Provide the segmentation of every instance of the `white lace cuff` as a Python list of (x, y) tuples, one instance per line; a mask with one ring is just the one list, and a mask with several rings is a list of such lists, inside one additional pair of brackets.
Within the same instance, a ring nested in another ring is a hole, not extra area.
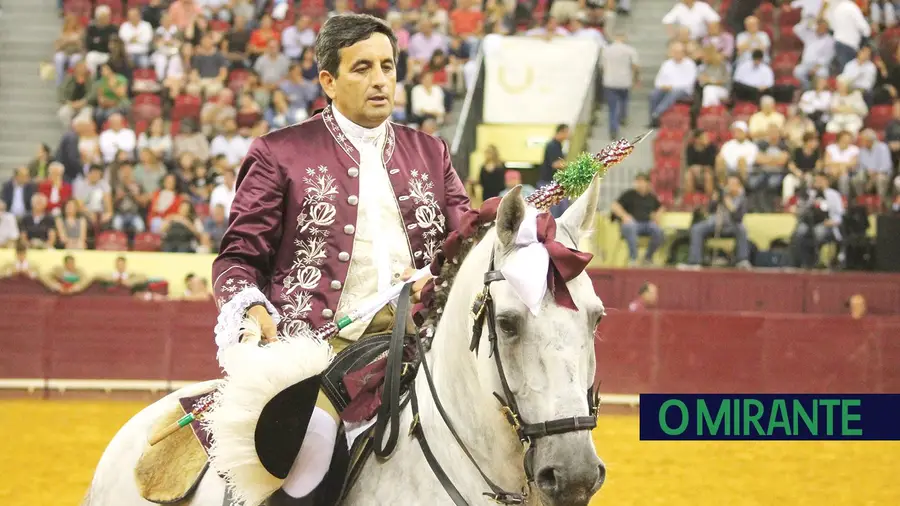
[(220, 350), (239, 342), (242, 324), (244, 319), (246, 310), (253, 304), (261, 303), (265, 305), (275, 324), (279, 324), (281, 318), (277, 310), (258, 288), (254, 286), (247, 286), (234, 294), (232, 298), (220, 308), (215, 329), (215, 340)]

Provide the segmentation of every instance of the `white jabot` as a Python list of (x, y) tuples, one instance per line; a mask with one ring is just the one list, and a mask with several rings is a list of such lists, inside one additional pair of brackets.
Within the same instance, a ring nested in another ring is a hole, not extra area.
[(547, 275), (550, 260), (548, 251), (543, 243), (538, 242), (537, 231), (537, 218), (540, 211), (530, 206), (526, 208), (526, 214), (518, 230), (515, 243), (519, 248), (506, 259), (500, 270), (504, 277), (509, 283), (516, 295), (529, 309), (533, 315), (537, 315), (547, 290)]
[[(388, 125), (384, 123), (375, 128), (365, 128), (350, 121), (336, 107), (332, 107), (337, 124), (359, 153), (359, 175), (358, 216), (355, 224), (354, 241), (349, 269), (335, 319), (339, 319), (354, 310), (371, 302), (377, 294), (389, 288), (406, 268), (413, 265), (403, 224), (383, 158), (383, 149)], [(346, 327), (339, 333), (340, 337), (353, 340), (359, 339), (375, 314), (371, 314)]]

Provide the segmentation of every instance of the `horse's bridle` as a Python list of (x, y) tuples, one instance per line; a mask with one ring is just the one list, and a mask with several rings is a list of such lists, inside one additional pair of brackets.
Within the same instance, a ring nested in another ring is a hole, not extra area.
[[(513, 428), (526, 451), (523, 464), (527, 482), (526, 489), (519, 493), (506, 491), (494, 483), (484, 472), (464, 444), (444, 409), (438, 397), (427, 361), (421, 339), (416, 339), (417, 350), (435, 406), (457, 443), (477, 470), (491, 490), (483, 494), (502, 504), (524, 504), (527, 497), (527, 486), (534, 482), (533, 460), (536, 440), (549, 436), (594, 429), (597, 424), (599, 397), (596, 388), (589, 388), (587, 394), (589, 414), (584, 416), (575, 416), (528, 424), (522, 417), (515, 396), (509, 386), (501, 358), (495, 318), (495, 309), (490, 290), (490, 284), (505, 279), (502, 273), (495, 269), (494, 255), (492, 251), (489, 269), (484, 275), (484, 287), (473, 305), (474, 322), (470, 350), (477, 353), (484, 326), (487, 325), (490, 344), (490, 352), (494, 359), (503, 391), (502, 395), (494, 393), (507, 420)], [(410, 398), (414, 417), (410, 431), (417, 439), (428, 463), (445, 490), (457, 506), (469, 506), (467, 502), (435, 459), (421, 429), (416, 394), (414, 384), (410, 391)]]

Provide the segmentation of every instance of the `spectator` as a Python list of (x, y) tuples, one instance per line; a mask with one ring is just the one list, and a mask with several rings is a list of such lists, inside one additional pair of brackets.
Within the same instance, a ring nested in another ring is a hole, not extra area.
[(167, 12), (172, 21), (179, 30), (183, 32), (193, 25), (198, 18), (203, 16), (203, 12), (201, 7), (196, 0), (175, 0), (171, 3)]
[(180, 131), (174, 140), (173, 158), (178, 158), (183, 152), (189, 152), (205, 163), (209, 158), (209, 142), (202, 132), (197, 131), (193, 120), (183, 120), (180, 124)]
[(409, 118), (407, 117), (408, 103), (408, 98), (406, 90), (406, 86), (399, 82), (395, 88), (394, 97), (394, 109), (392, 115), (392, 120), (397, 123), (406, 124)]
[(89, 102), (95, 106), (94, 117), (96, 124), (102, 126), (110, 116), (117, 113), (126, 114), (130, 106), (128, 79), (124, 75), (116, 73), (109, 64), (105, 63), (100, 68), (100, 77), (94, 84)]
[(856, 56), (863, 39), (872, 36), (871, 29), (860, 9), (853, 0), (839, 0), (827, 9), (824, 15), (832, 32), (835, 43), (835, 55), (834, 64), (837, 69), (843, 69), (847, 63)]
[(223, 133), (214, 138), (210, 146), (210, 154), (214, 156), (219, 155), (225, 155), (231, 165), (234, 166), (239, 165), (250, 148), (250, 139), (239, 134), (237, 125), (234, 119), (228, 119), (223, 126)]
[(863, 126), (863, 119), (868, 113), (868, 108), (861, 93), (856, 90), (851, 90), (847, 78), (841, 75), (837, 79), (837, 92), (833, 94), (831, 99), (830, 118), (826, 125), (826, 131), (833, 133), (844, 131), (850, 132), (855, 136)]
[(808, 133), (816, 133), (817, 129), (815, 123), (810, 119), (801, 113), (796, 105), (790, 105), (787, 109), (787, 116), (782, 131), (789, 147), (793, 150), (802, 146), (804, 137)]
[(247, 18), (240, 16), (235, 16), (233, 24), (223, 41), (225, 49), (222, 50), (224, 56), (228, 59), (231, 64), (232, 68), (245, 68), (249, 66), (249, 54), (248, 47), (251, 35), (251, 32), (247, 25)]
[(419, 118), (429, 115), (434, 116), (439, 124), (443, 123), (446, 113), (444, 91), (438, 86), (434, 85), (433, 78), (433, 73), (429, 71), (424, 71), (421, 76), (421, 81), (419, 85), (414, 86), (411, 92), (411, 103), (412, 113)]
[(152, 120), (149, 125), (147, 131), (141, 133), (137, 140), (137, 149), (139, 152), (145, 149), (150, 149), (158, 159), (166, 160), (171, 158), (173, 146), (171, 136), (165, 128), (163, 117), (157, 117)]
[(318, 91), (318, 72), (319, 72), (317, 64), (315, 60), (315, 52), (311, 48), (304, 51), (301, 57), (300, 65), (304, 79), (316, 85)]
[(64, 205), (62, 215), (55, 218), (55, 225), (61, 248), (71, 250), (82, 250), (87, 249), (88, 225), (88, 221), (79, 211), (79, 202), (74, 199), (70, 199)]
[(142, 20), (140, 11), (136, 8), (129, 8), (127, 15), (127, 19), (119, 28), (118, 34), (120, 39), (125, 43), (125, 51), (132, 63), (136, 66), (143, 68), (149, 67), (150, 48), (153, 41), (153, 27), (146, 21)]
[(217, 94), (225, 85), (228, 73), (227, 64), (227, 60), (217, 49), (211, 35), (205, 35), (201, 40), (200, 46), (196, 49), (195, 53), (191, 59), (191, 72), (198, 80), (205, 98), (211, 97)]
[(433, 116), (427, 115), (422, 118), (421, 123), (419, 127), (419, 131), (438, 138), (441, 138), (439, 131), (438, 124), (436, 120)]
[(711, 21), (707, 23), (708, 29), (708, 33), (702, 40), (702, 46), (713, 46), (725, 61), (731, 61), (734, 55), (735, 47), (735, 40), (733, 35), (726, 31), (722, 31), (720, 21)]
[(211, 19), (218, 19), (224, 21), (230, 21), (231, 17), (230, 8), (233, 0), (195, 0), (201, 7), (206, 18)]
[(702, 60), (702, 55), (699, 44), (695, 39), (691, 38), (689, 29), (686, 27), (680, 27), (675, 38), (668, 44), (671, 45), (679, 42), (684, 48), (684, 52), (689, 59), (693, 60), (697, 63)]
[(865, 96), (870, 95), (874, 88), (878, 73), (878, 69), (871, 60), (871, 48), (864, 46), (859, 49), (857, 56), (845, 65), (842, 72), (839, 77), (846, 79), (850, 89), (859, 91)]
[(769, 134), (770, 127), (774, 126), (781, 130), (785, 123), (785, 116), (775, 109), (775, 100), (770, 96), (763, 96), (760, 101), (760, 110), (752, 115), (749, 119), (748, 125), (751, 138), (757, 140)]
[(94, 80), (91, 76), (86, 64), (82, 60), (75, 63), (71, 74), (66, 76), (58, 92), (59, 101), (61, 106), (58, 112), (58, 116), (64, 128), (69, 129), (76, 117), (89, 119), (93, 117), (93, 111), (88, 102), (93, 93)]
[(189, 185), (189, 189), (193, 202), (199, 202), (204, 203), (210, 200), (211, 187), (214, 182), (215, 176), (210, 173), (208, 167), (204, 164), (198, 163), (193, 165), (193, 172), (187, 180)]
[(55, 42), (55, 52), (54, 59), (56, 75), (56, 85), (61, 86), (67, 76), (67, 70), (78, 62), (82, 60), (84, 52), (85, 37), (84, 30), (75, 16), (71, 13), (65, 15), (61, 33)]
[(48, 178), (38, 184), (38, 192), (42, 194), (46, 197), (45, 207), (48, 212), (55, 216), (59, 215), (63, 204), (72, 197), (72, 188), (70, 184), (64, 180), (63, 176), (64, 168), (59, 162), (53, 162), (48, 168)]
[(140, 209), (148, 202), (143, 189), (135, 178), (134, 169), (130, 163), (119, 164), (117, 175), (112, 194), (113, 202), (113, 216), (111, 224), (112, 228), (118, 231), (138, 233), (144, 232), (146, 228)]
[(142, 10), (142, 18), (149, 23), (155, 31), (162, 23), (162, 18), (166, 13), (166, 9), (162, 4), (162, 0), (149, 0)]
[(168, 14), (163, 14), (160, 25), (155, 29), (154, 36), (154, 45), (155, 49), (151, 57), (156, 74), (158, 79), (164, 83), (169, 76), (170, 61), (178, 56), (182, 45), (182, 41), (179, 37), (179, 30)]
[(783, 138), (781, 128), (775, 125), (770, 125), (765, 137), (757, 142), (759, 150), (753, 172), (747, 176), (747, 189), (751, 200), (750, 209), (766, 212), (773, 212), (771, 195), (781, 194), (782, 184), (790, 157), (790, 149)]
[(272, 128), (283, 128), (301, 122), (309, 117), (305, 109), (300, 109), (292, 108), (288, 101), (285, 93), (281, 89), (276, 89), (273, 93), (270, 108), (266, 111), (265, 118)]
[(66, 255), (61, 266), (54, 267), (50, 272), (40, 278), (43, 284), (50, 290), (55, 293), (62, 295), (74, 295), (82, 292), (90, 286), (92, 279), (81, 269), (76, 265), (75, 258), (71, 255)]
[(159, 189), (162, 179), (167, 172), (165, 165), (162, 163), (153, 150), (146, 148), (140, 151), (139, 159), (139, 163), (134, 170), (134, 178), (136, 183), (142, 188), (144, 192), (152, 193)]
[(628, 310), (631, 312), (639, 312), (656, 307), (658, 300), (658, 290), (656, 285), (652, 283), (646, 282), (641, 285), (638, 291), (638, 297), (628, 305)]
[(20, 236), (17, 217), (12, 213), (7, 210), (6, 201), (0, 200), (0, 248), (8, 248), (18, 243)]
[(312, 26), (312, 19), (307, 15), (302, 15), (297, 18), (295, 24), (284, 29), (281, 36), (281, 42), (283, 46), (285, 55), (292, 60), (299, 61), (304, 49), (315, 46), (316, 34)]
[(215, 187), (212, 192), (209, 199), (209, 204), (211, 208), (220, 206), (223, 210), (226, 221), (230, 215), (230, 210), (236, 191), (236, 176), (234, 170), (229, 168), (221, 172), (223, 178), (222, 183)]
[(709, 45), (704, 47), (704, 62), (699, 68), (698, 83), (701, 88), (701, 107), (712, 107), (720, 105), (730, 96), (731, 76), (731, 67), (725, 60), (723, 55), (718, 52), (713, 46)]
[(763, 54), (763, 61), (768, 64), (770, 59), (769, 52), (771, 45), (771, 41), (767, 33), (759, 29), (759, 19), (754, 16), (748, 16), (744, 21), (745, 31), (738, 34), (735, 41), (737, 53), (736, 65), (755, 59), (754, 54), (758, 51)]
[(109, 116), (109, 127), (100, 134), (99, 141), (100, 148), (103, 158), (106, 163), (110, 163), (114, 161), (118, 152), (123, 151), (128, 154), (129, 158), (133, 158), (137, 140), (134, 131), (126, 126), (124, 117), (121, 114), (115, 113)]
[(31, 208), (32, 196), (36, 193), (37, 189), (26, 167), (18, 167), (14, 172), (13, 177), (4, 184), (2, 190), (2, 200), (5, 205), (5, 209), (19, 219), (25, 216), (31, 212)]
[(92, 74), (96, 75), (100, 65), (105, 64), (109, 59), (109, 48), (110, 42), (113, 36), (117, 35), (118, 29), (116, 26), (110, 23), (111, 15), (111, 10), (109, 6), (105, 5), (98, 5), (95, 10), (95, 18), (93, 22), (88, 25), (85, 34), (85, 48), (86, 52), (85, 59), (88, 68)]
[(798, 106), (801, 111), (815, 123), (818, 131), (823, 132), (825, 125), (828, 121), (831, 109), (832, 92), (827, 89), (827, 82), (825, 77), (816, 77), (814, 83), (814, 88), (806, 91), (801, 96)]
[(840, 225), (843, 219), (844, 207), (840, 193), (830, 187), (829, 177), (824, 173), (820, 172), (815, 174), (813, 186), (796, 209), (797, 219), (797, 224), (792, 236), (791, 245), (795, 267), (810, 267), (818, 262), (821, 246), (830, 242), (841, 242)]
[(695, 39), (701, 39), (707, 35), (707, 24), (713, 22), (719, 22), (721, 18), (711, 6), (706, 2), (694, 0), (683, 0), (676, 3), (668, 13), (663, 18), (662, 23), (670, 27), (670, 34), (673, 27), (685, 26), (690, 29), (691, 37)]
[(732, 126), (732, 139), (724, 143), (716, 159), (716, 173), (719, 185), (726, 181), (726, 176), (737, 175), (742, 181), (746, 180), (747, 176), (754, 167), (759, 151), (758, 146), (749, 139), (747, 123), (741, 121), (735, 121)]
[(819, 150), (819, 138), (816, 132), (809, 132), (804, 134), (802, 146), (794, 149), (792, 159), (788, 163), (788, 172), (785, 176), (782, 186), (782, 202), (786, 205), (800, 188), (805, 194), (806, 189), (812, 186), (813, 173), (820, 172), (824, 165)]
[(702, 260), (703, 248), (706, 239), (711, 236), (734, 237), (736, 241), (735, 252), (738, 268), (749, 268), (749, 243), (746, 229), (743, 223), (743, 218), (748, 209), (748, 203), (740, 177), (730, 174), (724, 191), (720, 190), (714, 199), (710, 201), (709, 210), (711, 216), (693, 225), (690, 230), (690, 250), (688, 264), (694, 266), (699, 266)]
[[(862, 131), (859, 137), (859, 145), (858, 166), (852, 171), (845, 172), (839, 183), (839, 188), (844, 195), (857, 196), (874, 192), (883, 199), (887, 200), (891, 177), (894, 167), (892, 162), (890, 150), (887, 144), (879, 140), (875, 131), (869, 128)], [(851, 193), (851, 183), (854, 191)]]
[(272, 39), (268, 44), (265, 53), (260, 56), (256, 61), (253, 68), (258, 73), (262, 85), (270, 91), (274, 89), (287, 77), (291, 63), (288, 57), (281, 53), (278, 42)]
[(509, 169), (504, 172), (504, 188), (498, 195), (499, 197), (503, 197), (511, 190), (517, 186), (522, 186), (521, 194), (523, 198), (526, 198), (532, 194), (536, 189), (530, 184), (523, 184), (522, 181), (521, 171)]
[(6, 278), (14, 276), (25, 276), (29, 278), (34, 279), (38, 277), (38, 271), (31, 266), (27, 258), (27, 243), (20, 240), (15, 244), (15, 260), (3, 266), (0, 270), (0, 277)]
[(74, 185), (73, 195), (80, 203), (88, 219), (93, 226), (105, 227), (110, 224), (113, 214), (112, 197), (109, 183), (104, 178), (104, 168), (99, 165), (91, 165), (86, 178), (79, 178)]
[(234, 92), (230, 89), (226, 87), (221, 89), (218, 93), (214, 101), (207, 101), (201, 108), (200, 115), (201, 131), (208, 136), (214, 136), (220, 133), (222, 125), (227, 121), (236, 119), (237, 115), (237, 111), (234, 105)]
[(248, 45), (248, 50), (252, 59), (261, 54), (264, 53), (270, 41), (280, 42), (280, 34), (273, 27), (273, 21), (270, 15), (263, 15), (260, 20), (258, 28), (252, 32)]
[(650, 125), (654, 128), (659, 127), (659, 119), (677, 100), (690, 97), (693, 92), (697, 75), (697, 68), (694, 61), (685, 57), (683, 45), (676, 43), (671, 48), (671, 58), (663, 62), (657, 74), (654, 84), (655, 88), (650, 95)]
[(424, 17), (419, 24), (419, 31), (410, 37), (409, 46), (409, 63), (414, 73), (423, 67), (429, 61), (436, 50), (440, 50), (446, 53), (448, 49), (448, 41), (445, 35), (435, 31), (433, 21)]
[[(86, 171), (91, 163), (103, 163), (99, 142), (99, 137), (97, 130), (96, 123), (89, 119), (84, 121), (80, 127), (77, 148), (79, 157), (77, 171), (72, 176), (72, 181), (86, 174)], [(74, 120), (73, 124), (78, 121)]]
[(609, 112), (609, 134), (611, 139), (618, 138), (620, 125), (627, 121), (629, 96), (633, 84), (639, 81), (639, 61), (637, 51), (625, 42), (625, 35), (623, 31), (617, 31), (611, 44), (602, 50), (601, 61), (603, 86)]
[(208, 235), (211, 253), (218, 253), (222, 238), (228, 227), (228, 220), (225, 209), (221, 204), (211, 205), (211, 211), (205, 222), (205, 230)]
[(744, 61), (736, 67), (733, 78), (733, 92), (735, 100), (749, 101), (755, 103), (759, 101), (761, 96), (769, 93), (774, 84), (774, 74), (770, 66), (764, 62), (764, 56), (761, 50), (753, 50), (752, 59), (748, 61)]
[[(437, 0), (424, 0), (423, 10), (420, 19), (429, 21), (435, 30), (445, 35), (448, 33), (449, 23), (449, 17), (448, 13)], [(446, 50), (446, 46), (442, 49)]]
[(837, 134), (836, 142), (826, 147), (824, 164), (825, 172), (832, 180), (836, 182), (846, 178), (851, 171), (855, 171), (859, 161), (859, 147), (852, 143), (853, 136), (850, 132), (844, 131)]
[(177, 212), (182, 202), (182, 198), (178, 191), (178, 181), (175, 174), (167, 173), (163, 178), (159, 189), (153, 192), (149, 205), (147, 222), (152, 233), (160, 234), (164, 220)]
[(193, 253), (197, 251), (198, 243), (208, 244), (208, 240), (205, 235), (202, 222), (197, 218), (192, 203), (183, 200), (178, 206), (176, 212), (168, 214), (162, 222), (160, 228), (160, 232), (162, 236), (162, 251), (167, 252)]
[(168, 97), (176, 97), (182, 94), (182, 91), (188, 91), (195, 95), (199, 95), (202, 91), (202, 87), (199, 80), (199, 75), (192, 71), (192, 64), (194, 53), (194, 46), (186, 42), (179, 46), (178, 53), (167, 60), (167, 66), (164, 72), (165, 77), (161, 84), (168, 92)]
[(645, 236), (650, 238), (643, 262), (644, 265), (652, 265), (654, 252), (661, 246), (664, 239), (664, 234), (659, 224), (662, 212), (662, 206), (658, 199), (651, 189), (649, 178), (644, 174), (638, 174), (634, 181), (634, 187), (621, 194), (617, 200), (611, 204), (611, 210), (615, 218), (621, 221), (621, 233), (628, 246), (629, 254), (629, 266), (637, 266), (638, 258), (638, 237)]
[(526, 31), (525, 36), (540, 37), (550, 41), (555, 37), (565, 37), (570, 35), (570, 32), (559, 24), (558, 18), (551, 15), (546, 18), (545, 22), (541, 25)]
[[(479, 178), (477, 183), (481, 188), (482, 201), (498, 196), (505, 187), (505, 173), (507, 169), (505, 164), (500, 157), (499, 152), (496, 146), (492, 144), (485, 148), (484, 157), (484, 161), (479, 172)], [(470, 181), (470, 185), (475, 184), (475, 181)]]
[(571, 19), (570, 24), (572, 37), (577, 38), (586, 38), (595, 41), (601, 49), (607, 47), (607, 40), (603, 33), (595, 27), (586, 25), (587, 21), (587, 15), (584, 13), (579, 13)]
[(867, 312), (867, 307), (865, 298), (860, 294), (853, 294), (848, 300), (847, 304), (852, 319), (858, 320), (864, 317)]
[(692, 138), (692, 142), (687, 146), (685, 159), (687, 167), (685, 172), (684, 189), (685, 193), (690, 193), (701, 191), (710, 196), (715, 188), (714, 175), (714, 169), (717, 153), (716, 146), (711, 144), (708, 133), (703, 130), (694, 130)]
[(50, 248), (52, 249), (57, 239), (55, 227), (55, 220), (47, 211), (47, 197), (40, 193), (36, 193), (32, 195), (31, 204), (31, 212), (19, 221), (20, 240), (26, 243), (31, 247), (41, 249)]
[(803, 21), (794, 26), (793, 30), (795, 35), (800, 38), (804, 45), (801, 59), (796, 66), (793, 72), (794, 77), (799, 80), (804, 90), (810, 88), (811, 77), (827, 78), (830, 73), (830, 66), (835, 54), (835, 42), (829, 31), (828, 23), (824, 20), (818, 20), (814, 31), (809, 28), (807, 22)]
[(457, 5), (457, 8), (452, 11), (449, 16), (450, 26), (450, 32), (465, 39), (473, 39), (477, 37), (483, 26), (485, 19), (484, 13), (482, 12), (481, 3), (471, 0), (460, 0)]
[(189, 274), (185, 279), (185, 289), (181, 300), (196, 301), (202, 301), (211, 300), (212, 296), (209, 289), (208, 284), (206, 280), (193, 274)]
[(127, 259), (123, 256), (118, 256), (115, 261), (113, 270), (109, 274), (97, 276), (97, 280), (112, 285), (119, 285), (131, 289), (147, 282), (146, 278), (139, 274), (129, 271), (127, 267)]
[(451, 90), (458, 94), (464, 94), (467, 87), (466, 82), (464, 77), (466, 65), (470, 63), (471, 49), (460, 37), (456, 36), (449, 41), (448, 56), (448, 63), (447, 70), (449, 74)]
[(49, 165), (53, 158), (50, 148), (47, 144), (42, 143), (38, 145), (36, 157), (29, 163), (28, 168), (31, 177), (36, 180), (41, 180), (46, 179)]

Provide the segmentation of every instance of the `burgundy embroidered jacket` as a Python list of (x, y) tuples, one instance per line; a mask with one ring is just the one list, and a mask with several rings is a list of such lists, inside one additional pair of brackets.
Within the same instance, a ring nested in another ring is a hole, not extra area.
[[(254, 141), (238, 172), (236, 193), (230, 212), (230, 222), (213, 265), (213, 289), (220, 312), (216, 328), (216, 340), (220, 348), (237, 342), (245, 309), (256, 302), (265, 304), (283, 332), (292, 334), (309, 326), (315, 329), (335, 316), (353, 251), (359, 189), (359, 154), (338, 126), (330, 107), (300, 124), (274, 131)], [(469, 200), (463, 185), (452, 166), (446, 142), (406, 127), (388, 123), (382, 156), (406, 230), (407, 243), (416, 268), (428, 265), (447, 234), (456, 228), (460, 218), (469, 208)]]

